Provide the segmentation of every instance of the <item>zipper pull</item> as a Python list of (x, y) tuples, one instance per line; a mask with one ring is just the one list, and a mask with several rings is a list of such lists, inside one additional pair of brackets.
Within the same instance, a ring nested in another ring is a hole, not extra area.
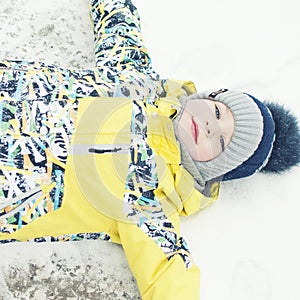
[(87, 150), (91, 153), (100, 154), (109, 153), (116, 152), (114, 153), (121, 151), (122, 149), (123, 148), (118, 148), (116, 147), (112, 149), (100, 149), (90, 148)]

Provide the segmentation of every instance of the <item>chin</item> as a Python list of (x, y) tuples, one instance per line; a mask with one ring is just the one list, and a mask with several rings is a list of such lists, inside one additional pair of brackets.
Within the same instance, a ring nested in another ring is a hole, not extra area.
[(185, 146), (191, 158), (194, 160), (199, 160), (197, 159), (198, 157), (197, 152), (195, 151), (193, 151), (193, 147), (190, 146), (189, 148), (185, 143)]

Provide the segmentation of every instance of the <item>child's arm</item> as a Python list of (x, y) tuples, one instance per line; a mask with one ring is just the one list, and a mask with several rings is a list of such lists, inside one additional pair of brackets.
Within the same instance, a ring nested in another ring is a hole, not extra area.
[[(162, 250), (150, 237), (146, 236), (142, 230), (136, 224), (121, 222), (118, 225), (118, 230), (121, 242), (127, 258), (130, 267), (136, 279), (143, 300), (180, 300), (184, 299), (189, 300), (199, 300), (199, 285), (200, 281), (199, 269), (192, 263), (188, 268), (185, 264), (180, 251), (168, 258)], [(173, 223), (179, 222), (178, 215), (174, 214), (174, 216), (170, 217)]]
[(91, 0), (90, 5), (90, 11), (91, 17), (94, 27), (96, 66), (108, 66), (113, 69), (123, 72), (127, 70), (135, 69), (139, 72), (143, 73), (147, 73), (151, 67), (151, 61), (146, 48), (141, 34), (140, 21), (139, 15), (137, 10), (130, 0)]

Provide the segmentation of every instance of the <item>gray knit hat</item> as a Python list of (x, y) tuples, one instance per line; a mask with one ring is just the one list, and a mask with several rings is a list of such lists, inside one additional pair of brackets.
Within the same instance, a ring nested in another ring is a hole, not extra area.
[[(277, 103), (263, 102), (251, 95), (236, 91), (231, 91), (227, 89), (221, 89), (217, 91), (207, 91), (192, 95), (179, 98), (181, 106), (174, 121), (175, 133), (181, 146), (181, 156), (183, 165), (191, 174), (195, 180), (195, 187), (205, 194), (209, 194), (209, 183), (216, 181), (223, 181), (241, 178), (249, 176), (259, 171), (271, 173), (281, 173), (291, 168), (300, 164), (300, 127), (297, 118), (293, 115), (289, 109)], [(234, 122), (234, 131), (232, 139), (223, 152), (218, 156), (209, 161), (203, 162), (197, 161), (193, 161), (183, 143), (180, 141), (177, 127), (187, 101), (194, 99), (207, 99), (221, 102), (227, 106), (233, 114)]]
[[(209, 161), (202, 162), (198, 161), (193, 161), (179, 138), (182, 162), (185, 167), (193, 176), (196, 184), (199, 190), (203, 189), (206, 182), (224, 175), (237, 167), (250, 158), (258, 147), (263, 137), (264, 125), (264, 119), (261, 110), (255, 101), (247, 95), (241, 92), (222, 89), (217, 91), (211, 90), (202, 92), (186, 97), (182, 97), (180, 101), (183, 108), (187, 101), (198, 99), (207, 99), (221, 102), (227, 106), (233, 114), (235, 125), (234, 134), (229, 144), (220, 155)], [(178, 121), (183, 110), (182, 109), (175, 123), (175, 132), (178, 137)], [(270, 152), (272, 147), (270, 146), (266, 151)], [(270, 154), (267, 152), (266, 157)]]
[(196, 163), (206, 181), (223, 175), (248, 159), (254, 152), (257, 148), (262, 138), (263, 132), (263, 117), (259, 108), (253, 100), (247, 95), (237, 91), (221, 90), (219, 92), (209, 91), (193, 95), (192, 95), (190, 99), (194, 99), (198, 97), (206, 99), (212, 99), (221, 102), (227, 106), (233, 114), (235, 125), (234, 133), (232, 139), (229, 144), (221, 154), (212, 160), (205, 162), (198, 162)]

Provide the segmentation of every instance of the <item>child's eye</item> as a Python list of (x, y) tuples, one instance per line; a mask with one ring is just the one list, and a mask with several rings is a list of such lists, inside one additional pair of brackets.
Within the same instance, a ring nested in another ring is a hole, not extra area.
[(217, 119), (219, 120), (221, 116), (220, 110), (219, 109), (217, 105), (215, 105), (215, 114)]
[(223, 152), (225, 148), (225, 141), (222, 135), (220, 138), (220, 142), (222, 150)]

